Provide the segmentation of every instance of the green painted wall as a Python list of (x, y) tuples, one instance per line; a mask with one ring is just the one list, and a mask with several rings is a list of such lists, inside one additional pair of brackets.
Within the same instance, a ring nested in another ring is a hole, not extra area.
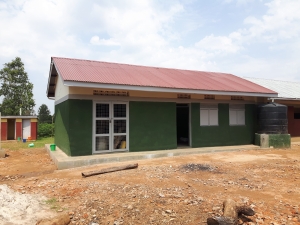
[(140, 151), (155, 150), (172, 149), (177, 148), (176, 127), (176, 103), (168, 102), (130, 102), (129, 105), (129, 145), (130, 151)]
[(218, 104), (218, 110), (219, 126), (200, 126), (200, 103), (192, 103), (191, 106), (192, 132), (192, 147), (218, 146), (250, 144), (254, 144), (254, 135), (256, 127), (256, 106), (251, 104), (245, 104), (245, 126), (229, 126), (229, 104)]
[(70, 150), (69, 130), (69, 101), (65, 101), (57, 105), (55, 105), (55, 144), (63, 151), (68, 155), (71, 155)]
[(55, 106), (55, 111), (56, 115), (55, 120), (55, 144), (61, 149), (68, 155), (72, 156), (91, 155), (92, 153), (92, 124), (93, 116), (92, 112), (93, 108), (93, 104), (92, 100), (79, 100), (69, 99), (64, 102), (59, 104)]
[(257, 133), (255, 133), (255, 139), (254, 144), (258, 146), (260, 146), (261, 139), (261, 135)]
[(269, 142), (270, 146), (273, 146), (275, 148), (290, 148), (291, 146), (291, 139), (290, 134), (270, 134), (269, 137)]

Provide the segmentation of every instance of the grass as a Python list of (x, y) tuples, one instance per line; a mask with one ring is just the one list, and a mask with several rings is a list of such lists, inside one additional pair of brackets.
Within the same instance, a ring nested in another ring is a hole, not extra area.
[(62, 208), (59, 204), (56, 198), (51, 198), (45, 201), (45, 203), (51, 207), (49, 208), (57, 211), (59, 210), (61, 211), (62, 209), (62, 211), (66, 210), (66, 208)]
[[(6, 141), (1, 143), (1, 147), (4, 149), (9, 150), (17, 150), (26, 148), (30, 148), (32, 149), (37, 148), (41, 148), (45, 146), (45, 144), (49, 144), (54, 143), (54, 137), (50, 137), (46, 138), (39, 138), (38, 140), (34, 141), (28, 141), (27, 139), (27, 142), (23, 143), (21, 139), (21, 141)], [(34, 147), (29, 147), (27, 146), (31, 143), (35, 144), (34, 145)]]

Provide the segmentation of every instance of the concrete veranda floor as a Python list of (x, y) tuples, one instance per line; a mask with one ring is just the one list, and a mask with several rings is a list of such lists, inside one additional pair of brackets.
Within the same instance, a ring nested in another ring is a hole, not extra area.
[(50, 151), (50, 145), (46, 143), (45, 147), (49, 154), (52, 159), (56, 165), (58, 170), (78, 167), (99, 164), (115, 162), (120, 162), (136, 160), (149, 159), (165, 157), (172, 157), (176, 156), (196, 154), (209, 153), (230, 151), (249, 150), (256, 149), (260, 149), (260, 146), (250, 145), (226, 146), (213, 147), (191, 148), (187, 148), (167, 150), (146, 151), (140, 152), (127, 152), (117, 153), (101, 154), (85, 156), (78, 156), (72, 157), (68, 156), (61, 150), (57, 146), (55, 151)]

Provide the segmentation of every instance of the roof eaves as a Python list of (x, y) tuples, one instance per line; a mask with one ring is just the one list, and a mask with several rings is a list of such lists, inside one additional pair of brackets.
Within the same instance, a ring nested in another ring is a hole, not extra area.
[(145, 86), (123, 85), (117, 84), (95, 83), (86, 82), (72, 81), (67, 81), (65, 80), (63, 85), (76, 87), (95, 88), (105, 88), (110, 89), (129, 90), (140, 91), (159, 92), (176, 93), (197, 94), (221, 95), (242, 96), (263, 97), (278, 97), (278, 93), (274, 92), (267, 93), (249, 92), (227, 91), (204, 90), (194, 89), (185, 89), (175, 88), (157, 87)]

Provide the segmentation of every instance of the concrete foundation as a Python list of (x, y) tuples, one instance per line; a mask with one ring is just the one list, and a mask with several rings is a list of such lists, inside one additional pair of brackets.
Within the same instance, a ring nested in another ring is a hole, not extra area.
[(291, 146), (291, 139), (290, 134), (260, 134), (256, 133), (255, 136), (255, 145), (257, 145), (261, 147), (262, 148), (271, 148), (269, 147), (278, 148), (290, 148)]
[(58, 170), (92, 165), (99, 164), (119, 162), (132, 161), (165, 157), (170, 157), (188, 155), (194, 154), (211, 153), (218, 152), (235, 151), (246, 150), (259, 149), (259, 147), (254, 145), (225, 146), (217, 147), (190, 148), (167, 150), (152, 151), (132, 152), (118, 153), (104, 154), (84, 156), (79, 156), (71, 157), (67, 155), (61, 150), (57, 146), (55, 151), (50, 151), (50, 145), (46, 143), (45, 147), (50, 156), (56, 165)]

